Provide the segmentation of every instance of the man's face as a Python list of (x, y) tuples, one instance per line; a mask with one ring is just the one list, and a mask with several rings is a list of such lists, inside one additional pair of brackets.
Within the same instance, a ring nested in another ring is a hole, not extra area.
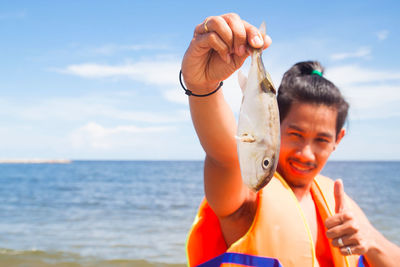
[(336, 136), (336, 124), (337, 112), (335, 108), (321, 105), (294, 102), (291, 107), (287, 115), (281, 124), (281, 143), (278, 167), (277, 170), (286, 180), (291, 186), (298, 187), (302, 187), (307, 186), (322, 169), (332, 152), (340, 141), (344, 134), (344, 129)]

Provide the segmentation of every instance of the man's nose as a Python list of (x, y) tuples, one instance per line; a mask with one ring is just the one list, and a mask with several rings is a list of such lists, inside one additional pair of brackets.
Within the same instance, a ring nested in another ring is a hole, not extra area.
[(306, 162), (309, 161), (314, 161), (315, 159), (315, 155), (312, 146), (309, 144), (305, 144), (299, 149), (298, 153), (302, 160)]

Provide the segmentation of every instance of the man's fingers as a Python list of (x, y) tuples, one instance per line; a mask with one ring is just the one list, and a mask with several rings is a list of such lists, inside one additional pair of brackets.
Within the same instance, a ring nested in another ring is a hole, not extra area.
[(243, 20), (236, 14), (232, 13), (228, 14), (225, 14), (221, 16), (212, 16), (205, 19), (202, 23), (197, 25), (195, 31), (194, 36), (204, 35), (209, 34), (214, 32), (224, 41), (228, 48), (230, 54), (234, 54), (239, 57), (245, 56), (248, 48), (261, 48), (266, 49), (272, 42), (269, 36), (261, 34), (259, 30), (254, 26)]
[(263, 49), (265, 49), (269, 47), (271, 45), (272, 41), (271, 37), (269, 35), (265, 35), (263, 36), (264, 38), (264, 45)]
[(344, 212), (346, 213), (342, 213), (334, 215), (325, 220), (325, 225), (327, 229), (330, 229), (334, 227), (342, 224), (346, 222), (354, 219), (354, 215), (350, 212)]
[(341, 247), (346, 246), (352, 244), (353, 240), (351, 236), (349, 235), (345, 235), (340, 237), (332, 239), (332, 245), (335, 247)]
[(254, 48), (259, 48), (264, 47), (264, 38), (256, 27), (252, 25), (245, 21), (243, 21), (246, 31), (247, 41), (250, 46)]
[(335, 207), (335, 213), (339, 213), (343, 211), (345, 207), (345, 197), (343, 183), (341, 179), (339, 179), (335, 181), (334, 186)]
[(327, 237), (332, 239), (341, 237), (344, 235), (351, 235), (358, 232), (359, 230), (359, 226), (352, 220), (331, 228), (326, 231), (326, 235)]
[(342, 224), (344, 221), (344, 217), (343, 219), (344, 214), (338, 214), (334, 215), (325, 220), (325, 225), (327, 229), (329, 229), (338, 225)]
[(228, 47), (230, 53), (233, 46), (233, 34), (231, 29), (227, 22), (222, 16), (211, 16), (213, 17), (208, 17), (204, 22), (196, 26), (195, 35), (198, 34), (208, 34), (215, 33), (225, 42)]
[(207, 17), (202, 23), (198, 24), (195, 28), (194, 35), (197, 36), (199, 34), (204, 34), (209, 32), (213, 30), (210, 27), (210, 19), (213, 17)]
[(199, 42), (199, 46), (203, 48), (215, 50), (223, 61), (229, 64), (231, 59), (229, 52), (229, 48), (226, 44), (220, 37), (219, 35), (214, 32), (210, 32), (210, 33), (197, 37), (197, 41)]
[(357, 246), (347, 246), (340, 248), (340, 251), (343, 256), (358, 255), (362, 255), (366, 253), (366, 248), (360, 245), (355, 245)]
[(240, 17), (236, 14), (232, 13), (229, 14), (222, 15), (222, 16), (226, 21), (230, 27), (232, 31), (233, 37), (233, 47), (231, 53), (235, 53), (236, 55), (240, 57), (246, 54), (246, 45), (247, 41), (246, 36), (246, 31), (243, 22)]

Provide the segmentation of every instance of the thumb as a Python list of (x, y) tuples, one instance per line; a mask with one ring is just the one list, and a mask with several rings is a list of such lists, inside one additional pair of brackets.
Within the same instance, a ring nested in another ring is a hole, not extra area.
[(334, 182), (334, 188), (335, 206), (335, 213), (339, 213), (343, 211), (344, 210), (345, 200), (345, 196), (343, 183), (341, 179), (339, 179)]

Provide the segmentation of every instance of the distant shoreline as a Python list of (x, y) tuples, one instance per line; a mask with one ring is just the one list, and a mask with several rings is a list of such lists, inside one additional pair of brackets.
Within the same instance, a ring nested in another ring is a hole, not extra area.
[(4, 160), (0, 159), (0, 164), (45, 164), (43, 163), (50, 164), (68, 164), (72, 162), (72, 160), (66, 159), (10, 159)]

